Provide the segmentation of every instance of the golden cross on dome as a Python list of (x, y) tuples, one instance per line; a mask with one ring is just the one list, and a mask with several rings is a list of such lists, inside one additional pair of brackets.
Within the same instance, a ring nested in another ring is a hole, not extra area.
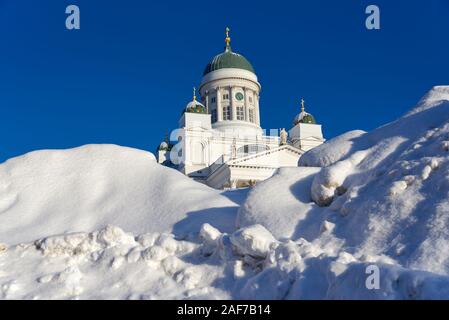
[(301, 99), (301, 111), (304, 112), (305, 112), (305, 101), (302, 97)]
[(196, 101), (196, 87), (193, 87), (193, 101)]
[(229, 27), (226, 27), (226, 36), (225, 40), (226, 44), (226, 47), (229, 47), (230, 45), (231, 39), (229, 35), (230, 29)]

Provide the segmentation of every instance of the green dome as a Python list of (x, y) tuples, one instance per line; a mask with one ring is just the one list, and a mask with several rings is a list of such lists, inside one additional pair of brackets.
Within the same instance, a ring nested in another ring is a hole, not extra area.
[(204, 105), (194, 100), (189, 103), (184, 110), (184, 112), (193, 113), (200, 113), (207, 114), (206, 109)]
[(164, 141), (160, 143), (158, 150), (169, 150), (169, 144), (165, 141)]
[(317, 124), (317, 123), (313, 115), (304, 111), (301, 112), (301, 113), (296, 116), (293, 122), (293, 125), (295, 125), (299, 123), (312, 124)]
[(205, 75), (216, 70), (227, 68), (234, 68), (246, 70), (255, 73), (254, 69), (250, 62), (243, 56), (239, 54), (232, 52), (230, 46), (227, 46), (225, 52), (222, 53), (214, 57), (207, 65), (204, 71), (203, 75)]
[(312, 114), (307, 114), (306, 117), (305, 115), (301, 121), (302, 123), (315, 124), (316, 124), (316, 121)]

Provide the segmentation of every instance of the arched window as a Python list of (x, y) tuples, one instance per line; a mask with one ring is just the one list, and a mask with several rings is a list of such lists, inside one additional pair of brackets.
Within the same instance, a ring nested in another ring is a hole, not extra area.
[(256, 122), (254, 120), (254, 110), (255, 109), (251, 108), (247, 111), (249, 111), (249, 121), (252, 123)]
[(223, 109), (223, 120), (231, 120), (231, 110), (230, 106), (224, 106)]
[(237, 120), (244, 120), (244, 107), (242, 106), (237, 106), (236, 108), (236, 112)]
[(214, 108), (211, 112), (211, 122), (213, 123), (217, 122), (217, 110), (215, 109)]

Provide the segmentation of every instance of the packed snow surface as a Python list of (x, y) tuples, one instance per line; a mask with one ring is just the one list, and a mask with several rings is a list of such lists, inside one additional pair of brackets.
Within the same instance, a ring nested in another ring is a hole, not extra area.
[(208, 222), (225, 231), (231, 231), (234, 226), (234, 218), (238, 205), (227, 197), (215, 190), (193, 181), (177, 171), (157, 164), (153, 155), (145, 151), (112, 145), (87, 145), (82, 147), (68, 150), (52, 150), (36, 151), (8, 161), (0, 166), (0, 242), (11, 244), (30, 241), (53, 234), (82, 231), (87, 232), (112, 224), (135, 233), (172, 231), (179, 236), (185, 236), (191, 232), (197, 232), (203, 223)]
[[(350, 131), (302, 155), (298, 167), (281, 169), (271, 178), (250, 189), (220, 192), (193, 181), (174, 170), (159, 166), (150, 153), (111, 145), (92, 145), (64, 151), (38, 151), (8, 161), (0, 166), (0, 298), (5, 299), (449, 299), (449, 86), (434, 87), (411, 111), (402, 117), (371, 132)], [(368, 272), (374, 267), (379, 270), (378, 289), (367, 288)]]
[[(319, 298), (340, 299), (362, 298), (367, 299), (414, 299), (447, 298), (449, 294), (449, 278), (426, 272), (409, 270), (392, 264), (387, 257), (362, 256), (358, 258), (344, 251), (338, 252), (322, 246), (319, 242), (313, 243), (303, 240), (278, 242), (264, 227), (258, 225), (240, 230), (230, 235), (217, 232), (210, 225), (204, 232), (215, 239), (201, 237), (198, 241), (177, 240), (172, 234), (150, 233), (139, 235), (130, 234), (117, 227), (109, 226), (91, 233), (72, 233), (44, 238), (31, 243), (22, 244), (6, 248), (0, 254), (0, 298), (5, 299), (315, 299)], [(381, 290), (370, 291), (363, 287), (366, 267), (374, 263), (379, 266), (382, 276), (380, 282)], [(234, 245), (232, 238), (240, 239)]]

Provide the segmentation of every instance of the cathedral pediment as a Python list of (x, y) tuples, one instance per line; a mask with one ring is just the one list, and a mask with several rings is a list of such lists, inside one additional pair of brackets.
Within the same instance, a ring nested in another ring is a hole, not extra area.
[(226, 163), (229, 166), (243, 166), (258, 167), (277, 168), (280, 166), (297, 166), (298, 157), (305, 152), (297, 148), (290, 145), (284, 145), (279, 147), (272, 149), (267, 150), (254, 154), (246, 156), (231, 160)]

